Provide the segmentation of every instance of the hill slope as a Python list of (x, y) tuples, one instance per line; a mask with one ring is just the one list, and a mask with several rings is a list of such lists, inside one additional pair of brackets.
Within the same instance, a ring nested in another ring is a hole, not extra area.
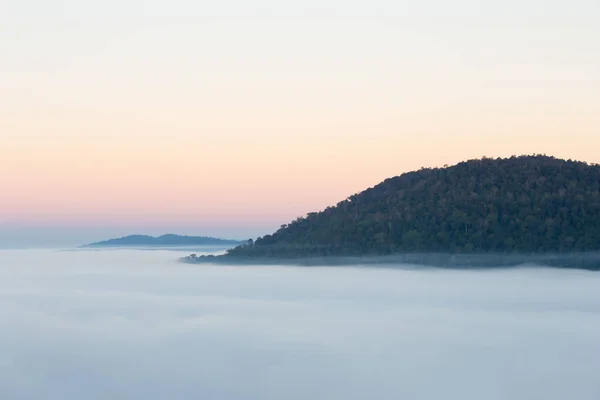
[(296, 257), (341, 255), (345, 256), (429, 252), (451, 253), (516, 252), (522, 253), (543, 252), (575, 252), (600, 250), (600, 166), (542, 156), (522, 156), (500, 159), (469, 160), (448, 168), (422, 169), (389, 179), (318, 213), (311, 213), (284, 226), (273, 234), (230, 250), (224, 257)]
[(155, 237), (144, 235), (132, 235), (120, 238), (93, 243), (82, 246), (83, 247), (114, 247), (137, 246), (150, 246), (154, 247), (159, 246), (178, 246), (201, 245), (236, 245), (240, 243), (240, 241), (222, 239), (209, 237), (185, 236), (170, 234)]

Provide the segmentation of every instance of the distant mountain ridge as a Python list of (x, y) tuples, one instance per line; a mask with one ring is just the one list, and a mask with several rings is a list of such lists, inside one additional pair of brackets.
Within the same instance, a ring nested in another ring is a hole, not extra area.
[(80, 247), (115, 247), (138, 246), (154, 247), (161, 246), (179, 246), (202, 245), (238, 245), (242, 241), (200, 236), (188, 236), (172, 234), (167, 234), (157, 237), (146, 235), (136, 235), (138, 234), (87, 244)]

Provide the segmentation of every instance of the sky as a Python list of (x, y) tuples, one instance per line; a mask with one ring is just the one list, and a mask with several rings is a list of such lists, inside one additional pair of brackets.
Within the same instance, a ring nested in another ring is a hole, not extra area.
[(146, 399), (315, 400), (411, 399), (518, 400), (596, 400), (600, 398), (599, 359), (600, 313), (600, 276), (595, 272), (557, 269), (427, 270), (391, 270), (368, 268), (219, 267), (174, 265), (173, 251), (96, 251), (0, 250), (0, 397), (4, 400), (31, 399), (60, 400)]
[(318, 211), (391, 176), (419, 168), (441, 166), (473, 158), (539, 153), (600, 163), (600, 1), (508, 0), (499, 3), (470, 0), (389, 1), (313, 0), (292, 3), (271, 0), (204, 2), (188, 0), (127, 0), (83, 1), (1, 0), (0, 11), (0, 243), (67, 244), (132, 233), (160, 234), (168, 232), (246, 238), (265, 234), (307, 212)]

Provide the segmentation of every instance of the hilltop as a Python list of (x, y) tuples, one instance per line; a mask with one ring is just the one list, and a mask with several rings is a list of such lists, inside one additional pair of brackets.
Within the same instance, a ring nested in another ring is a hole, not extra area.
[(487, 158), (466, 161), (450, 167), (438, 168), (425, 168), (388, 179), (373, 187), (351, 196), (334, 206), (300, 217), (271, 234), (232, 249), (222, 256), (223, 260), (262, 258), (295, 258), (339, 256), (361, 256), (420, 253), (471, 254), (494, 253), (498, 254), (565, 253), (600, 251), (600, 166), (574, 161), (539, 155), (493, 159)]
[(147, 247), (168, 246), (212, 245), (236, 245), (240, 244), (240, 241), (215, 238), (211, 237), (185, 236), (172, 234), (168, 234), (156, 237), (145, 235), (134, 235), (88, 244), (81, 247), (116, 247), (139, 246)]

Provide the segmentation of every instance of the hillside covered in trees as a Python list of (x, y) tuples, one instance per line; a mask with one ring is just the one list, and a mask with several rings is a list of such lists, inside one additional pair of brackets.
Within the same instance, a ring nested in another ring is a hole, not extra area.
[(536, 155), (496, 159), (487, 158), (462, 162), (454, 166), (434, 169), (426, 168), (391, 178), (320, 212), (314, 212), (283, 226), (276, 232), (230, 250), (222, 257), (290, 257), (387, 255), (401, 253), (547, 253), (584, 252), (600, 250), (600, 166)]

